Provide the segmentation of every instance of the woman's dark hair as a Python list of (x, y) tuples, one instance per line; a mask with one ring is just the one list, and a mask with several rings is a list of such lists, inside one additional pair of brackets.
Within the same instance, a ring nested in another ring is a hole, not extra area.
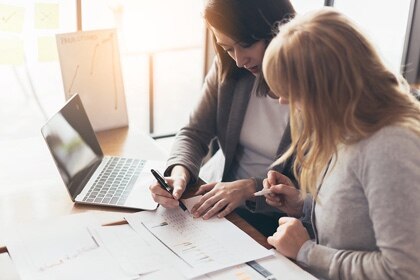
[[(266, 40), (268, 45), (274, 35), (274, 29), (277, 24), (291, 18), (295, 15), (295, 11), (289, 0), (207, 0), (204, 12), (204, 17), (207, 24), (238, 42), (252, 44), (260, 40)], [(219, 81), (223, 81), (229, 78), (240, 78), (242, 75), (248, 71), (237, 67), (235, 62), (221, 47), (217, 45), (213, 36), (216, 53), (218, 57), (219, 77)]]

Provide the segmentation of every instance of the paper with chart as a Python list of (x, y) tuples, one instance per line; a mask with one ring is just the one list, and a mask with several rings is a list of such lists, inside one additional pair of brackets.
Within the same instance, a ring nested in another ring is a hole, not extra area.
[(59, 280), (82, 279), (133, 279), (134, 276), (124, 271), (106, 249), (97, 242), (88, 228), (94, 226), (99, 226), (98, 221), (90, 214), (80, 214), (63, 217), (58, 220), (41, 223), (32, 224), (17, 230), (7, 239), (6, 243), (8, 250), (22, 280), (61, 279)]
[(70, 98), (74, 93), (79, 93), (90, 120), (95, 131), (109, 129), (128, 125), (128, 119), (124, 91), (116, 29), (88, 31), (60, 34), (56, 35), (57, 48), (58, 52), (64, 87), (64, 91), (66, 99)]
[(161, 247), (165, 247), (177, 264), (176, 266), (186, 277), (191, 278), (211, 272), (261, 258), (274, 254), (263, 247), (249, 236), (226, 219), (215, 218), (208, 220), (196, 219), (191, 216), (187, 211), (183, 212), (180, 208), (174, 209), (167, 209), (160, 207), (154, 212), (139, 212), (126, 216), (126, 219), (135, 230), (143, 232), (146, 230), (154, 237), (156, 245), (159, 242)]

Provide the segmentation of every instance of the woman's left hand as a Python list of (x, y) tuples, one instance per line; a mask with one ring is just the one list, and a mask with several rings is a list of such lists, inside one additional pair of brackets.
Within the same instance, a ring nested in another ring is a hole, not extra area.
[(278, 251), (285, 256), (296, 260), (299, 250), (306, 241), (310, 239), (309, 235), (307, 231), (302, 224), (301, 221), (295, 218), (287, 217), (283, 217), (279, 219), (279, 226), (273, 236), (269, 236), (267, 240), (269, 244), (275, 247), (277, 251)]
[(216, 215), (220, 218), (224, 217), (230, 213), (247, 199), (251, 197), (255, 191), (256, 188), (254, 180), (250, 179), (244, 179), (231, 182), (217, 182), (201, 185), (197, 193), (198, 194), (204, 194), (203, 196), (197, 204), (193, 206), (191, 212), (196, 218), (201, 216), (205, 219), (208, 219)]

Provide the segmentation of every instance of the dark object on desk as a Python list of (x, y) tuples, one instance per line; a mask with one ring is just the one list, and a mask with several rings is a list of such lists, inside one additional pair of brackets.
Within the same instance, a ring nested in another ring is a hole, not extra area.
[(266, 279), (271, 280), (276, 280), (276, 278), (272, 275), (273, 274), (258, 263), (259, 262), (253, 261), (249, 261), (251, 262), (247, 262), (246, 264), (251, 267), (260, 274)]
[(280, 217), (287, 216), (287, 214), (279, 212), (277, 213), (269, 213), (271, 214), (265, 213), (266, 214), (258, 213), (253, 213), (242, 207), (239, 207), (234, 210), (235, 213), (256, 229), (262, 234), (266, 237), (273, 235), (277, 231), (278, 225), (279, 227), (278, 221)]
[[(150, 170), (153, 175), (156, 179), (161, 187), (163, 189), (172, 195), (171, 188), (166, 182), (164, 178), (156, 171), (152, 169)], [(182, 210), (185, 211), (187, 210), (187, 207), (180, 201), (179, 200), (179, 205)]]

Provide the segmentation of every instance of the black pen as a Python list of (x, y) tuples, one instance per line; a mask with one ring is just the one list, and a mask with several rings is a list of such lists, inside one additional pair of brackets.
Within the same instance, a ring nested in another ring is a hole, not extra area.
[[(171, 191), (171, 187), (167, 184), (165, 180), (158, 172), (153, 169), (150, 170), (153, 175), (154, 176), (161, 187), (163, 189), (172, 195), (173, 198), (173, 196)], [(184, 211), (187, 210), (187, 207), (180, 201), (179, 200), (179, 204), (180, 208)]]
[(269, 271), (259, 264), (258, 262), (254, 261), (246, 262), (246, 264), (252, 268), (264, 277), (265, 279), (270, 280), (276, 280), (275, 276)]

